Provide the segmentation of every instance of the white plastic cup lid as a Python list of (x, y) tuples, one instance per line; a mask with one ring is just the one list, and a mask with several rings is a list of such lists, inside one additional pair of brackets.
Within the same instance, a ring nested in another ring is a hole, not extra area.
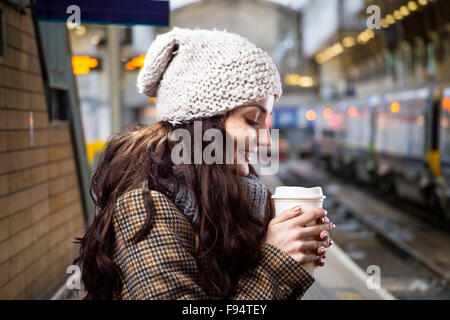
[(306, 188), (300, 187), (291, 187), (283, 186), (275, 188), (275, 192), (272, 196), (273, 199), (324, 199), (326, 198), (323, 194), (321, 187)]

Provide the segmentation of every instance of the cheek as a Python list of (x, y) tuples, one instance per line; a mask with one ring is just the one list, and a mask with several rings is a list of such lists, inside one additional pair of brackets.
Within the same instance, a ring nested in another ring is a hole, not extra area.
[(225, 129), (228, 135), (232, 138), (235, 143), (235, 147), (237, 146), (241, 148), (244, 148), (256, 143), (258, 138), (257, 135), (257, 130), (251, 126), (248, 125), (244, 120), (240, 121), (233, 119), (233, 121), (225, 121)]
[(253, 128), (249, 129), (248, 129), (246, 133), (246, 137), (249, 141), (253, 142), (257, 141), (257, 130)]
[(247, 176), (249, 173), (249, 168), (248, 164), (238, 164), (238, 172), (240, 176)]
[(249, 128), (246, 130), (240, 130), (237, 132), (235, 132), (234, 140), (236, 145), (238, 149), (248, 149), (254, 152), (257, 147), (258, 143), (258, 139), (257, 132), (254, 128)]

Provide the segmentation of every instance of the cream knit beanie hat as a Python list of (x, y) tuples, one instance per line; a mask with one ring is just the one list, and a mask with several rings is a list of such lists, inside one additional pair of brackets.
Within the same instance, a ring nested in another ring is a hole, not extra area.
[(282, 94), (280, 75), (270, 56), (247, 39), (235, 34), (217, 30), (189, 29), (174, 27), (171, 31), (157, 36), (149, 48), (142, 68), (138, 76), (137, 83), (138, 91), (150, 97), (156, 97), (156, 117), (158, 121), (169, 121), (173, 124), (223, 114), (237, 107), (261, 100), (270, 95), (275, 95), (275, 102)]

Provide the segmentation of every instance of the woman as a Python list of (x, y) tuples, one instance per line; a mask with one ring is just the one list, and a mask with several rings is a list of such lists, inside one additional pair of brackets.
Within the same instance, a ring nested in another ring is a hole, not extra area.
[[(275, 218), (271, 195), (250, 164), (250, 154), (271, 146), (271, 138), (267, 124), (274, 103), (281, 95), (280, 76), (270, 57), (246, 39), (226, 31), (175, 29), (157, 37), (150, 47), (138, 79), (138, 90), (150, 97), (156, 96), (156, 115), (159, 122), (151, 126), (136, 126), (111, 138), (101, 156), (91, 183), (91, 194), (98, 212), (83, 238), (79, 238), (80, 256), (74, 261), (81, 265), (83, 282), (87, 292), (86, 299), (300, 299), (315, 280), (301, 265), (310, 261), (323, 266), (326, 250), (332, 243), (327, 232), (333, 228), (323, 209), (302, 212), (300, 207), (290, 209)], [(188, 139), (174, 139), (178, 132), (188, 133)], [(318, 226), (304, 227), (310, 221), (317, 221)], [(232, 162), (224, 161), (232, 152)], [(212, 141), (216, 146), (211, 150)]]

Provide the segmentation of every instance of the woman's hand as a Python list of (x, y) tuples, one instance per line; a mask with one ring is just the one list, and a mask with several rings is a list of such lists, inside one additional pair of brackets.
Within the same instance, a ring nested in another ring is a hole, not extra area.
[[(319, 208), (302, 212), (300, 205), (283, 212), (277, 217), (270, 221), (264, 242), (274, 245), (288, 254), (298, 263), (303, 264), (311, 262), (315, 262), (319, 266), (324, 266), (326, 255), (326, 249), (333, 243), (328, 238), (328, 232), (334, 228), (334, 224), (332, 224), (326, 216), (327, 212)], [(312, 221), (316, 221), (317, 225), (309, 227), (304, 226)]]
[[(326, 254), (327, 250), (326, 247), (325, 247), (320, 246), (317, 250), (317, 254), (321, 257), (315, 261), (317, 265), (321, 267), (325, 265)], [(321, 231), (319, 236), (319, 240), (329, 240), (329, 244), (332, 245), (333, 241), (329, 239), (329, 235), (328, 231)], [(316, 220), (316, 224), (326, 224), (330, 223), (330, 220), (326, 217), (321, 217)], [(331, 222), (331, 229), (335, 229), (335, 225)]]

